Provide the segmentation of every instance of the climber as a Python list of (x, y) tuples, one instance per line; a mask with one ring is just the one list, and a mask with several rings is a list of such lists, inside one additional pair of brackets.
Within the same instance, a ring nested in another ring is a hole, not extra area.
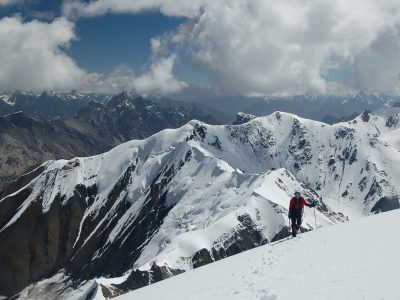
[(304, 206), (313, 207), (315, 206), (315, 203), (311, 202), (312, 201), (308, 202), (302, 197), (301, 198), (300, 192), (296, 191), (294, 195), (296, 195), (290, 200), (289, 213), (289, 218), (291, 221), (292, 232), (292, 236), (295, 237), (297, 234), (300, 228), (302, 221), (303, 210)]

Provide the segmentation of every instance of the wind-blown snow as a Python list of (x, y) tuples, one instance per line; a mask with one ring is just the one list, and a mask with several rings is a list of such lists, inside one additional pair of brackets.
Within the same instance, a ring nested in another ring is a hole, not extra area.
[(341, 299), (400, 299), (400, 291), (398, 284), (400, 237), (397, 230), (400, 218), (400, 210), (389, 212), (303, 234), (296, 238), (285, 241), (281, 241), (251, 250), (203, 267), (174, 277), (116, 298), (116, 300), (155, 299), (193, 300), (200, 299), (244, 299), (282, 300)]

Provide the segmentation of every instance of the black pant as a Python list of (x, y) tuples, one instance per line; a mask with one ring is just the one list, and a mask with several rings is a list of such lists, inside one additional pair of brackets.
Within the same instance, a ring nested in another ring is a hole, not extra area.
[(302, 217), (300, 216), (294, 216), (296, 217), (292, 217), (291, 220), (291, 224), (292, 228), (294, 228), (299, 229), (301, 225), (302, 221)]

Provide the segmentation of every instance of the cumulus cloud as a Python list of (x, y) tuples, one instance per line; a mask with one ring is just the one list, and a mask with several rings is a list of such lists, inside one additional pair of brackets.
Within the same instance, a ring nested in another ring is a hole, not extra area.
[(172, 73), (175, 62), (175, 56), (171, 56), (166, 58), (153, 62), (148, 72), (136, 78), (134, 78), (133, 83), (135, 89), (142, 93), (148, 93), (154, 91), (161, 94), (167, 94), (174, 93), (179, 91), (188, 85), (185, 82), (179, 81), (174, 77)]
[(65, 54), (62, 50), (70, 41), (74, 39), (74, 25), (70, 22), (63, 18), (57, 19), (50, 23), (45, 23), (37, 21), (25, 22), (17, 17), (5, 17), (0, 20), (0, 89), (5, 90), (21, 89), (28, 90), (57, 89), (64, 88), (73, 88), (77, 84), (84, 73), (75, 63), (72, 59)]
[[(336, 1), (330, 2), (289, 0), (280, 2), (260, 0), (239, 0), (230, 3), (216, 2), (210, 4), (189, 30), (185, 27), (183, 32), (176, 33), (180, 41), (182, 35), (186, 37), (185, 41), (190, 49), (194, 61), (211, 76), (220, 88), (226, 91), (253, 94), (261, 93), (266, 94), (327, 93), (343, 90), (341, 85), (362, 90), (393, 91), (397, 89), (398, 80), (393, 80), (395, 76), (382, 64), (375, 49), (382, 44), (381, 37), (390, 31), (393, 38), (399, 39), (398, 26), (400, 22), (398, 12), (399, 4), (389, 1), (378, 2), (374, 1)], [(335, 81), (330, 81), (329, 75), (338, 74), (352, 65), (346, 77), (340, 77)], [(384, 86), (376, 83), (375, 74), (379, 74), (381, 81), (387, 82)], [(398, 60), (398, 55), (383, 56), (390, 60)]]
[(370, 91), (399, 92), (399, 78), (400, 2), (396, 0), (337, 0), (331, 1), (309, 0), (288, 0), (284, 1), (266, 0), (221, 0), (217, 1), (205, 0), (100, 0), (91, 2), (69, 1), (64, 3), (64, 13), (69, 16), (96, 16), (108, 13), (137, 13), (156, 9), (167, 16), (183, 16), (188, 18), (186, 24), (164, 36), (153, 39), (152, 46), (155, 55), (184, 55), (188, 55), (199, 69), (207, 73), (220, 90), (248, 94), (332, 93), (352, 89)]
[(188, 85), (185, 82), (177, 80), (173, 75), (173, 69), (175, 62), (175, 56), (169, 56), (171, 57), (161, 58), (152, 62), (148, 71), (141, 75), (136, 76), (133, 71), (133, 70), (125, 66), (119, 66), (113, 73), (106, 77), (99, 74), (88, 74), (83, 88), (106, 93), (114, 93), (123, 90), (133, 91), (142, 94), (162, 94), (160, 95), (172, 94), (180, 91)]

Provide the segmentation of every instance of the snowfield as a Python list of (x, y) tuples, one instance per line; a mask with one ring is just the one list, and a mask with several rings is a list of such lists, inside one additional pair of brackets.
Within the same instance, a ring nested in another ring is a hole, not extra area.
[(277, 299), (281, 300), (340, 299), (386, 299), (391, 300), (400, 299), (400, 292), (398, 278), (400, 267), (400, 236), (397, 230), (400, 219), (400, 209), (333, 226), (325, 227), (319, 230), (302, 234), (296, 238), (277, 242), (256, 248), (197, 269), (115, 298), (119, 300), (166, 299), (182, 300), (215, 299), (251, 299), (268, 300)]

